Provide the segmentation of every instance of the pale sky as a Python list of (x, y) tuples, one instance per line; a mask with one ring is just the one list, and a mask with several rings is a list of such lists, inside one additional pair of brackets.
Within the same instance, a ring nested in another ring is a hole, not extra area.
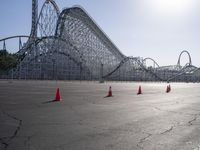
[[(200, 53), (200, 1), (198, 0), (97, 0), (55, 0), (60, 9), (73, 6), (74, 5), (81, 5), (115, 44), (120, 50), (123, 53), (127, 56), (142, 57), (150, 57), (157, 61), (158, 65), (175, 65), (177, 62), (179, 54), (183, 49), (189, 51), (192, 57), (193, 65), (200, 67), (200, 59), (199, 61)], [(8, 36), (17, 35), (29, 35), (31, 27), (31, 0), (1, 0), (0, 11), (0, 17), (1, 21), (0, 26), (0, 39)], [(181, 64), (183, 65), (188, 62), (188, 58), (186, 54), (184, 54), (181, 60)], [(39, 10), (44, 0), (39, 0)], [(0, 48), (2, 47), (2, 43), (0, 43)]]

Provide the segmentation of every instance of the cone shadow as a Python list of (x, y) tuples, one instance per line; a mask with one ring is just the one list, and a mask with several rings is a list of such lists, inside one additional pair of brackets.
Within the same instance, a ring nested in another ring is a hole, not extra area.
[(106, 96), (103, 98), (114, 97), (112, 96)]
[(51, 101), (42, 102), (42, 104), (52, 103), (55, 102), (60, 102), (56, 100), (49, 100)]

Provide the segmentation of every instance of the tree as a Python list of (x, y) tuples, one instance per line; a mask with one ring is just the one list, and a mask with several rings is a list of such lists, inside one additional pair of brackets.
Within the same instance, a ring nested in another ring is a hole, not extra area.
[(8, 54), (9, 53), (5, 50), (0, 50), (0, 57), (3, 56), (7, 56)]
[(5, 50), (0, 50), (0, 72), (4, 74), (8, 72), (11, 68), (16, 67), (17, 63), (17, 58), (18, 58), (16, 54), (11, 54), (9, 53)]

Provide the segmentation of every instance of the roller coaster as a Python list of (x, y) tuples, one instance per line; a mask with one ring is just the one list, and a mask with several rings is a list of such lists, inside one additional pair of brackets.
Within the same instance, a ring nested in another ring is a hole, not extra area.
[[(70, 8), (66, 8), (60, 11), (54, 0), (45, 0), (45, 1), (41, 8), (40, 13), (38, 13), (38, 4), (37, 0), (32, 0), (32, 25), (30, 35), (20, 35), (8, 37), (0, 39), (0, 43), (2, 42), (3, 50), (6, 50), (7, 45), (6, 43), (11, 39), (16, 39), (19, 41), (17, 54), (20, 56), (17, 66), (9, 71), (7, 78), (22, 79), (60, 80), (98, 80), (102, 81), (106, 80), (125, 81), (145, 81), (190, 82), (200, 82), (200, 68), (193, 66), (191, 57), (188, 51), (185, 50), (180, 53), (177, 64), (169, 66), (159, 66), (157, 62), (152, 58), (130, 57), (125, 56), (110, 39), (84, 9), (80, 6), (74, 6)], [(180, 63), (182, 54), (188, 54), (189, 62), (182, 67)], [(26, 39), (26, 43), (22, 43), (22, 38)], [(152, 65), (147, 65), (150, 60)]]

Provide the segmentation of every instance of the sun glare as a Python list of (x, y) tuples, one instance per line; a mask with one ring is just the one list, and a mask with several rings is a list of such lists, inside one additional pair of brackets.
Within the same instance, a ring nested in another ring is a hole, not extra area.
[(175, 13), (181, 13), (186, 11), (190, 9), (191, 8), (192, 0), (152, 0), (151, 2), (153, 6), (154, 4), (154, 8), (160, 12)]

